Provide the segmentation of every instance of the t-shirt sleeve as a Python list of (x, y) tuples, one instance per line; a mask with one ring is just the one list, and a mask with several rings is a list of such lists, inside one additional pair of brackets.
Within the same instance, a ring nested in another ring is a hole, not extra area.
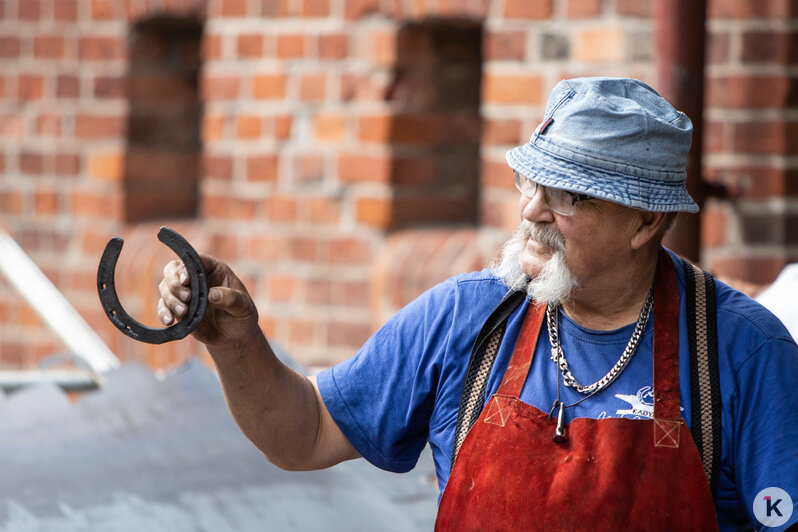
[[(734, 474), (741, 503), (749, 516), (750, 522), (760, 525), (753, 510), (757, 501), (764, 507), (768, 493), (760, 496), (760, 492), (767, 488), (781, 488), (792, 498), (792, 517), (780, 527), (765, 527), (760, 530), (784, 530), (798, 519), (798, 347), (789, 338), (769, 338), (746, 358), (736, 373), (736, 397), (732, 397), (734, 442), (733, 451)], [(785, 499), (780, 503), (772, 499), (769, 504), (777, 506), (775, 511), (787, 515), (789, 501)], [(771, 514), (776, 514), (771, 506)]]
[(321, 395), (328, 410), (345, 435), (360, 454), (377, 467), (394, 472), (406, 472), (414, 467), (427, 441), (430, 416), (434, 406), (434, 396), (440, 373), (440, 368), (449, 338), (456, 295), (456, 281), (449, 280), (429, 290), (396, 314), (368, 340), (354, 357), (319, 373), (317, 380)]

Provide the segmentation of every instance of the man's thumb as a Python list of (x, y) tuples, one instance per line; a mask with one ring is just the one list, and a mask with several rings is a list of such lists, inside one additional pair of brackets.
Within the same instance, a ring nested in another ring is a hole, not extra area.
[(237, 290), (226, 287), (217, 286), (210, 289), (208, 296), (210, 304), (215, 307), (225, 311), (235, 317), (244, 317), (252, 312), (251, 306), (248, 297), (243, 293)]

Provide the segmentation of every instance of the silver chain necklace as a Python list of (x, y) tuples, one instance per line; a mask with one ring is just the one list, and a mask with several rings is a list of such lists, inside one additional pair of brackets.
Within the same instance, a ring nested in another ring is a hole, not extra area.
[(551, 346), (551, 358), (557, 365), (562, 375), (564, 384), (583, 394), (595, 394), (609, 386), (620, 374), (625, 368), (638, 348), (642, 335), (645, 330), (650, 313), (653, 306), (653, 286), (647, 296), (638, 318), (636, 326), (626, 347), (619, 359), (606, 375), (592, 384), (585, 386), (581, 385), (574, 377), (570, 370), (560, 343), (558, 331), (558, 323), (559, 305), (548, 304), (546, 313), (549, 338)]

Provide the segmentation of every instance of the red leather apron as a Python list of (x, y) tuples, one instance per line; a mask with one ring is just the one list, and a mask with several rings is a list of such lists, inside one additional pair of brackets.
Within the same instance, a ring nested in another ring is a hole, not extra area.
[(695, 442), (680, 415), (678, 357), (678, 291), (674, 268), (668, 255), (661, 253), (656, 276), (654, 311), (654, 420), (575, 418), (566, 428), (567, 441), (559, 443), (552, 441), (556, 423), (548, 414), (518, 399), (528, 373), (546, 307), (531, 305), (498, 392), (492, 396), (463, 443), (440, 502), (436, 531), (605, 530), (663, 531), (668, 530), (718, 530), (714, 504)]

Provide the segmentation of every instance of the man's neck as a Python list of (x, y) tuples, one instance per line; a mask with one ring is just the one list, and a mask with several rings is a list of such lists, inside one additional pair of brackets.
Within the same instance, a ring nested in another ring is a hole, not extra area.
[(657, 260), (657, 250), (640, 255), (639, 260), (632, 260), (603, 278), (576, 288), (569, 299), (561, 304), (562, 311), (573, 321), (586, 328), (596, 330), (612, 330), (620, 328), (637, 321), (644, 302), (653, 283)]

